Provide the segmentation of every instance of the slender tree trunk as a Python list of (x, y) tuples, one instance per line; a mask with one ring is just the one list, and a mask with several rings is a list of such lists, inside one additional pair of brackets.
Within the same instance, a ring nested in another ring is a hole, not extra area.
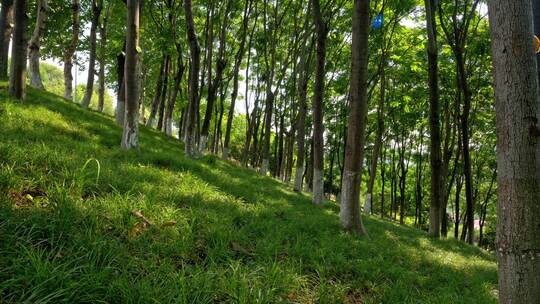
[(9, 45), (11, 40), (11, 36), (13, 31), (13, 0), (2, 0), (1, 4), (0, 19), (0, 79), (4, 80), (8, 79), (8, 63)]
[(497, 134), (497, 179), (498, 189), (497, 250), (499, 270), (499, 303), (536, 303), (540, 297), (540, 226), (538, 222), (540, 211), (540, 133), (538, 122), (540, 111), (538, 80), (532, 36), (532, 11), (531, 0), (501, 0), (488, 2), (490, 23), (494, 72), (494, 80)]
[(435, 6), (436, 0), (425, 0), (428, 38), (428, 76), (430, 96), (430, 135), (431, 139), (430, 148), (431, 180), (431, 193), (429, 234), (436, 238), (440, 237), (440, 233), (441, 211), (440, 212), (442, 198), (441, 191), (442, 190), (441, 167), (440, 134), (440, 110), (439, 99), (438, 76), (438, 60), (437, 37), (435, 14)]
[(45, 25), (47, 18), (49, 8), (48, 5), (48, 0), (37, 0), (37, 10), (35, 27), (32, 35), (28, 45), (29, 69), (30, 82), (30, 86), (44, 91), (44, 87), (41, 79), (40, 70), (40, 53), (41, 39), (44, 33), (45, 29)]
[(92, 18), (90, 30), (90, 49), (88, 71), (88, 75), (85, 93), (83, 100), (81, 102), (81, 106), (84, 108), (88, 108), (93, 94), (95, 72), (96, 52), (97, 28), (99, 24), (99, 20), (103, 5), (103, 0), (93, 0), (92, 3)]
[(77, 47), (78, 41), (78, 37), (80, 28), (79, 13), (80, 7), (79, 0), (72, 0), (72, 37), (69, 46), (65, 50), (63, 55), (64, 69), (64, 98), (71, 100), (73, 99), (73, 78), (72, 74), (73, 64), (73, 57)]
[(27, 56), (26, 58), (27, 50), (27, 25), (28, 21), (27, 10), (28, 5), (27, 0), (15, 0), (14, 5), (14, 27), (12, 48), (11, 57), (11, 62), (9, 84), (9, 95), (20, 100), (24, 100), (26, 96), (26, 68)]
[[(232, 4), (232, 0), (227, 0), (227, 7), (224, 13), (222, 25), (220, 33), (220, 44), (216, 66), (216, 74), (215, 79), (212, 80), (210, 71), (212, 70), (211, 61), (212, 56), (211, 47), (210, 45), (209, 62), (209, 67), (208, 92), (206, 109), (201, 132), (199, 144), (199, 152), (202, 153), (206, 148), (214, 105), (217, 97), (218, 90), (222, 84), (223, 72), (226, 67), (227, 61), (225, 57), (226, 39), (230, 6)], [(210, 44), (214, 43), (210, 40)]]
[(99, 68), (99, 79), (98, 102), (98, 111), (103, 112), (104, 105), (105, 91), (105, 65), (107, 42), (107, 29), (108, 21), (110, 14), (110, 3), (109, 3), (106, 14), (100, 27), (100, 45)]
[(167, 98), (169, 87), (169, 75), (171, 66), (170, 55), (166, 55), (165, 63), (164, 78), (163, 85), (160, 98), (158, 110), (158, 120), (156, 129), (161, 131), (163, 130), (163, 126), (165, 113), (165, 109), (167, 102)]
[(164, 56), (162, 61), (160, 67), (159, 75), (156, 82), (156, 86), (155, 93), (151, 106), (149, 118), (147, 122), (147, 126), (153, 127), (156, 122), (156, 117), (160, 106), (161, 98), (164, 90), (165, 72), (165, 67), (168, 57)]
[(126, 107), (125, 100), (126, 102), (124, 74), (125, 76), (125, 62), (126, 42), (124, 41), (123, 47), (123, 51), (117, 55), (117, 93), (117, 100), (115, 116), (115, 120), (116, 124), (120, 126), (124, 126), (124, 121), (125, 117)]
[(184, 8), (186, 17), (187, 29), (187, 36), (189, 43), (191, 59), (188, 91), (188, 107), (186, 117), (185, 152), (187, 157), (192, 157), (196, 156), (197, 152), (196, 142), (197, 126), (198, 94), (199, 86), (200, 53), (200, 49), (196, 34), (196, 32), (192, 10), (192, 4), (191, 0), (184, 0)]
[[(172, 131), (173, 115), (174, 109), (178, 95), (180, 91), (180, 86), (183, 76), (185, 70), (185, 66), (183, 62), (183, 54), (180, 43), (176, 47), (178, 52), (177, 63), (177, 73), (175, 77), (174, 88), (170, 97), (169, 101), (165, 115), (165, 132), (168, 136), (172, 136)], [(181, 123), (178, 127), (181, 128)]]
[(342, 184), (340, 214), (341, 224), (345, 229), (357, 232), (363, 234), (367, 234), (362, 222), (359, 205), (360, 188), (364, 147), (366, 123), (367, 107), (367, 76), (368, 54), (369, 20), (369, 0), (355, 0), (353, 5), (352, 30), (352, 68), (350, 86), (350, 94), (351, 98), (349, 108), (347, 141), (345, 151), (345, 160)]
[(316, 46), (317, 60), (314, 89), (313, 110), (313, 142), (314, 146), (313, 153), (314, 160), (313, 169), (313, 203), (316, 205), (322, 205), (324, 198), (324, 140), (323, 135), (324, 131), (323, 120), (323, 112), (324, 92), (325, 72), (326, 52), (327, 26), (323, 19), (319, 0), (312, 0), (315, 27), (316, 29)]

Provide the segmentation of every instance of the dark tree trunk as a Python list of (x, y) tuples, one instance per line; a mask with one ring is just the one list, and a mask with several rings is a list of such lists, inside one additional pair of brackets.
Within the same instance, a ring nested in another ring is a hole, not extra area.
[(156, 117), (158, 114), (159, 109), (162, 95), (164, 91), (165, 71), (165, 66), (167, 62), (167, 56), (164, 56), (160, 66), (159, 75), (156, 82), (156, 86), (155, 93), (151, 106), (149, 118), (147, 122), (147, 126), (153, 127), (156, 122)]
[(323, 120), (323, 114), (324, 92), (325, 72), (326, 52), (327, 26), (323, 19), (319, 0), (312, 0), (315, 27), (316, 29), (316, 45), (317, 61), (314, 87), (313, 110), (313, 156), (314, 160), (313, 167), (313, 203), (316, 205), (322, 205), (324, 198), (324, 140), (323, 135), (324, 131)]
[(99, 24), (99, 20), (101, 13), (103, 5), (103, 0), (96, 0), (92, 2), (92, 17), (90, 31), (90, 49), (88, 71), (88, 75), (85, 93), (83, 100), (81, 102), (81, 106), (88, 109), (93, 93), (95, 72), (96, 52), (97, 28)]
[(13, 0), (2, 0), (1, 4), (0, 19), (0, 79), (4, 80), (8, 79), (8, 65), (9, 45), (11, 40), (11, 36), (13, 31)]
[(431, 140), (430, 145), (431, 184), (431, 193), (429, 225), (429, 234), (436, 238), (440, 237), (441, 209), (442, 196), (441, 193), (442, 188), (441, 169), (440, 132), (440, 114), (438, 76), (438, 59), (437, 36), (435, 16), (436, 12), (436, 0), (425, 0), (428, 38), (428, 77), (430, 96), (430, 136)]
[[(168, 136), (172, 136), (172, 130), (173, 114), (177, 98), (180, 91), (180, 87), (183, 76), (185, 70), (185, 66), (183, 60), (183, 54), (181, 46), (178, 42), (176, 45), (177, 53), (177, 72), (175, 77), (174, 86), (171, 96), (170, 96), (165, 115), (165, 123), (164, 121), (165, 127), (164, 126), (165, 132)], [(182, 124), (178, 124), (180, 129)]]
[(198, 104), (199, 100), (198, 98), (199, 82), (200, 56), (200, 49), (196, 34), (196, 32), (192, 10), (192, 5), (191, 0), (184, 0), (184, 8), (186, 17), (187, 29), (187, 36), (189, 43), (191, 59), (188, 91), (188, 108), (186, 116), (185, 152), (186, 156), (192, 157), (197, 155), (197, 143), (196, 138), (198, 126), (197, 119)]
[(97, 111), (102, 112), (104, 107), (105, 87), (105, 62), (106, 58), (107, 38), (107, 29), (108, 21), (110, 14), (110, 3), (109, 3), (106, 14), (100, 27), (100, 46), (99, 69), (99, 79), (98, 102), (98, 106)]
[(165, 113), (165, 109), (167, 102), (167, 94), (169, 87), (169, 80), (170, 66), (171, 64), (170, 59), (170, 55), (166, 55), (165, 64), (164, 76), (163, 85), (160, 98), (158, 110), (158, 121), (156, 129), (162, 131), (163, 129), (164, 119)]
[(27, 0), (15, 0), (14, 5), (14, 27), (12, 48), (11, 57), (11, 62), (9, 84), (9, 95), (20, 100), (24, 100), (26, 96), (26, 79), (27, 47), (27, 25), (28, 21), (27, 10), (28, 5)]
[(117, 55), (117, 98), (117, 102), (115, 116), (115, 121), (117, 125), (124, 126), (126, 108), (125, 99), (126, 101), (125, 92), (125, 83), (124, 79), (125, 73), (125, 59), (126, 45), (126, 41), (124, 41), (123, 52)]

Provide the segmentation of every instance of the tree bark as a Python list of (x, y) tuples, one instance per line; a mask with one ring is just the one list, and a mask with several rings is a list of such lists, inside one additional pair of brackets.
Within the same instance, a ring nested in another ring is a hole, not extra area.
[(324, 85), (325, 77), (326, 46), (327, 32), (327, 27), (323, 19), (319, 0), (312, 0), (315, 27), (316, 29), (316, 44), (317, 62), (314, 87), (313, 110), (313, 143), (314, 147), (313, 152), (314, 161), (313, 168), (313, 203), (316, 205), (322, 205), (324, 198), (324, 177), (323, 173), (324, 167), (324, 143), (323, 132), (324, 134), (323, 119)]
[(64, 69), (64, 98), (71, 100), (73, 99), (73, 78), (72, 74), (73, 62), (73, 57), (77, 47), (78, 41), (78, 37), (80, 29), (79, 13), (80, 7), (79, 0), (72, 0), (72, 37), (69, 46), (65, 50), (63, 55)]
[(367, 108), (367, 76), (368, 54), (369, 22), (369, 0), (355, 0), (353, 6), (352, 29), (352, 67), (350, 85), (350, 98), (347, 137), (342, 184), (340, 216), (342, 226), (347, 230), (366, 235), (367, 233), (363, 225), (360, 213), (359, 201), (365, 136)]
[[(165, 115), (165, 132), (168, 136), (172, 136), (172, 131), (173, 113), (176, 102), (177, 97), (180, 91), (180, 86), (183, 76), (185, 70), (185, 66), (183, 60), (183, 54), (181, 46), (178, 42), (176, 46), (178, 54), (177, 57), (177, 73), (175, 77), (174, 87), (168, 103), (167, 108)], [(178, 127), (181, 128), (181, 125)]]
[(538, 80), (532, 36), (533, 30), (531, 0), (500, 0), (488, 2), (494, 72), (494, 81), (497, 135), (497, 179), (498, 189), (497, 250), (499, 269), (499, 303), (536, 303), (540, 297), (540, 226), (538, 222), (540, 214), (540, 142), (538, 121), (540, 110)]
[(125, 92), (125, 62), (126, 44), (125, 40), (123, 46), (123, 51), (119, 54), (117, 56), (117, 102), (115, 116), (115, 120), (116, 124), (120, 126), (124, 126), (124, 122), (126, 109), (125, 99), (126, 101)]
[(110, 3), (109, 3), (106, 14), (100, 27), (100, 46), (99, 67), (100, 65), (99, 72), (99, 79), (98, 102), (98, 107), (97, 109), (99, 112), (103, 112), (104, 105), (105, 89), (105, 65), (107, 41), (107, 29), (108, 21), (110, 14)]
[(161, 94), (159, 103), (158, 112), (158, 120), (157, 124), (156, 129), (162, 131), (163, 129), (163, 125), (168, 92), (169, 88), (169, 75), (171, 66), (170, 55), (167, 54), (165, 58), (165, 66), (164, 75), (163, 86), (161, 90)]
[(27, 0), (15, 0), (14, 5), (14, 27), (12, 48), (11, 57), (11, 62), (9, 84), (9, 95), (20, 100), (24, 100), (26, 96), (26, 84), (27, 42), (27, 25), (28, 21), (27, 12)]
[(138, 68), (140, 51), (139, 44), (139, 25), (141, 4), (140, 0), (127, 0), (127, 23), (126, 46), (125, 77), (125, 86), (126, 108), (124, 126), (121, 147), (126, 150), (135, 149), (139, 149), (138, 136), (139, 88), (139, 77), (140, 69)]
[(160, 66), (159, 75), (157, 79), (155, 93), (151, 106), (149, 118), (146, 125), (151, 127), (155, 127), (154, 126), (156, 119), (156, 115), (157, 115), (161, 100), (161, 97), (163, 93), (163, 89), (165, 77), (165, 66), (168, 58), (164, 55)]
[(37, 89), (44, 90), (44, 88), (41, 77), (40, 72), (40, 53), (41, 39), (44, 34), (49, 7), (48, 6), (48, 0), (37, 0), (37, 14), (35, 26), (34, 30), (28, 45), (29, 68), (30, 86)]
[(87, 108), (90, 104), (91, 99), (93, 92), (95, 72), (96, 52), (97, 28), (99, 24), (99, 20), (103, 5), (103, 0), (93, 0), (92, 3), (92, 18), (90, 30), (90, 49), (88, 71), (88, 76), (86, 86), (85, 94), (81, 103), (82, 108)]
[[(225, 52), (226, 46), (226, 37), (228, 25), (229, 11), (233, 0), (228, 0), (227, 2), (220, 33), (220, 43), (216, 65), (216, 72), (215, 79), (211, 80), (211, 73), (209, 72), (207, 104), (205, 115), (203, 122), (199, 144), (199, 152), (203, 153), (206, 148), (209, 132), (211, 119), (218, 90), (222, 84), (223, 72), (226, 67), (227, 61)], [(245, 37), (242, 37), (243, 40), (245, 44)], [(208, 57), (212, 57), (211, 52)], [(212, 69), (209, 65), (209, 71)], [(214, 43), (211, 40), (210, 43)], [(209, 60), (210, 64), (211, 60)]]
[(0, 19), (0, 79), (4, 80), (8, 79), (8, 64), (9, 46), (13, 29), (12, 22), (13, 24), (13, 0), (2, 0), (1, 4)]
[(196, 34), (195, 24), (193, 19), (192, 6), (191, 0), (184, 0), (184, 8), (186, 17), (187, 29), (187, 36), (189, 43), (191, 59), (188, 91), (188, 107), (186, 117), (185, 151), (186, 157), (192, 157), (196, 156), (197, 152), (196, 142), (197, 124), (198, 97), (199, 83), (200, 55), (200, 49)]
[(431, 175), (431, 194), (429, 220), (429, 235), (438, 239), (440, 235), (441, 211), (440, 211), (442, 199), (441, 190), (442, 190), (441, 167), (440, 134), (440, 110), (439, 99), (438, 76), (438, 60), (437, 37), (435, 15), (436, 14), (435, 7), (436, 0), (425, 0), (428, 40), (428, 77), (430, 96), (430, 153)]

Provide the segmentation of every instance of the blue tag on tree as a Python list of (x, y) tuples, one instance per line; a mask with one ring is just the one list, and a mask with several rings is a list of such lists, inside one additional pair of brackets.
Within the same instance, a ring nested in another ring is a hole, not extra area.
[(374, 19), (372, 22), (372, 28), (376, 30), (381, 29), (384, 23), (384, 15), (381, 13), (379, 13)]

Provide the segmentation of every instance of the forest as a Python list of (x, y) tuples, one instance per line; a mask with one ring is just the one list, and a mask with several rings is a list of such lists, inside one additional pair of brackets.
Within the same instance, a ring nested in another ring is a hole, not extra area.
[(0, 15), (0, 303), (163, 303), (540, 303), (540, 123), (540, 0), (29, 0), (1, 0)]

